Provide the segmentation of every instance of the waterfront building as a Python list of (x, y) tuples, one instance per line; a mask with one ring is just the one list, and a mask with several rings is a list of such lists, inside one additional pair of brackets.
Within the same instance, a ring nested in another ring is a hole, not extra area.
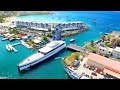
[(120, 79), (120, 62), (116, 61), (110, 59), (96, 54), (92, 53), (91, 52), (88, 56), (87, 64), (98, 68), (99, 69), (105, 74), (110, 75), (116, 78)]
[(108, 48), (100, 46), (99, 49), (99, 53), (106, 56), (106, 55), (111, 56), (112, 52), (113, 52), (113, 48), (110, 48), (106, 47)]
[(61, 40), (61, 38), (62, 30), (57, 28), (53, 31), (53, 40)]
[(0, 30), (3, 31), (8, 31), (9, 27), (9, 26), (4, 23), (0, 23)]
[(116, 47), (113, 51), (112, 56), (115, 58), (120, 58), (120, 47)]
[(21, 38), (23, 39), (21, 40), (27, 41), (28, 37), (27, 36), (25, 36)]
[(54, 28), (52, 29), (53, 31), (55, 27), (56, 28), (64, 30), (79, 30), (83, 27), (88, 26), (86, 24), (80, 21), (81, 22), (68, 22), (70, 23), (66, 22), (58, 22), (50, 23), (46, 23), (32, 22), (18, 21), (14, 21), (13, 24), (17, 26), (15, 27), (27, 27), (38, 30), (48, 30), (50, 28)]

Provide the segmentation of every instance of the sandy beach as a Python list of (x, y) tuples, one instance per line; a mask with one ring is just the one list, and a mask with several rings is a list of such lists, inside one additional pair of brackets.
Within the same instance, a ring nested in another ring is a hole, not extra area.
[(5, 22), (11, 22), (16, 20), (16, 17), (7, 17), (6, 19), (5, 17)]
[(16, 17), (7, 17), (6, 19), (5, 17), (5, 22), (4, 23), (0, 23), (0, 25), (6, 26), (10, 26), (13, 20), (14, 22), (16, 19)]

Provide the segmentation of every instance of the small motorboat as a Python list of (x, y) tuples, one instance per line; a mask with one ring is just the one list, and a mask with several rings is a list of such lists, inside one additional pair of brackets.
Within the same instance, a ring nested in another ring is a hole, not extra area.
[(15, 38), (10, 38), (10, 42), (11, 41), (15, 40)]
[(4, 41), (8, 39), (9, 38), (2, 38), (2, 41)]
[(72, 38), (70, 41), (71, 42), (75, 41), (76, 40)]
[(12, 49), (10, 45), (8, 45), (10, 44), (6, 45), (6, 49), (9, 51), (12, 51)]
[(105, 35), (108, 35), (110, 33), (105, 33)]

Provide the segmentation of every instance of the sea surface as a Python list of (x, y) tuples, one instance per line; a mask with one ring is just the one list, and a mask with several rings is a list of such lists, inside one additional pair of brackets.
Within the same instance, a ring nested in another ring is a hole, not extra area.
[[(18, 40), (11, 42), (7, 40), (5, 41), (1, 41), (2, 37), (0, 37), (0, 78), (17, 79), (70, 79), (69, 77), (64, 70), (64, 68), (63, 59), (72, 53), (72, 51), (67, 50), (63, 50), (45, 61), (31, 68), (31, 69), (24, 72), (19, 72), (17, 68), (17, 64), (24, 59), (29, 56), (36, 52), (36, 50), (30, 50), (23, 46), (22, 45), (14, 46), (18, 51), (17, 53), (13, 52), (8, 52), (5, 47), (6, 44), (13, 44), (19, 42)], [(95, 40), (99, 39), (100, 36), (105, 33), (109, 33), (113, 31), (113, 30), (120, 31), (120, 14), (119, 12), (109, 11), (55, 11), (55, 14), (51, 15), (35, 15), (21, 16), (16, 18), (16, 20), (30, 21), (37, 22), (67, 22), (82, 21), (86, 23), (89, 27), (89, 30), (81, 33), (77, 35), (66, 38), (65, 40), (68, 46), (69, 43), (70, 45), (70, 39), (73, 38), (75, 39), (75, 42), (72, 42), (81, 46), (82, 46), (87, 42), (92, 41), (90, 40)], [(95, 19), (96, 23), (91, 22)]]

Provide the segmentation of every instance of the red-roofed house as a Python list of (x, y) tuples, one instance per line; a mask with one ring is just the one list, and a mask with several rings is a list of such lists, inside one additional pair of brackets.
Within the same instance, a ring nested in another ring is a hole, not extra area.
[(87, 64), (94, 66), (102, 70), (106, 73), (120, 79), (120, 62), (116, 61), (110, 59), (96, 54), (92, 53), (91, 52), (88, 56), (88, 59)]

